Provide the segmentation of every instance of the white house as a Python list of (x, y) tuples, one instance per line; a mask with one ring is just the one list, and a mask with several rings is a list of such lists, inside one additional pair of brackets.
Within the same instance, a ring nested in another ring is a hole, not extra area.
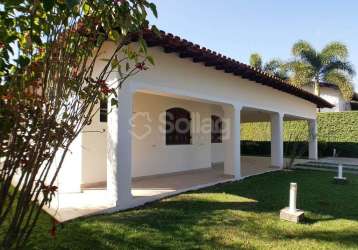
[[(107, 121), (106, 113), (98, 113), (92, 123), (88, 125), (73, 145), (58, 179), (59, 194), (53, 203), (50, 212), (59, 209), (56, 215), (59, 220), (65, 220), (95, 212), (114, 211), (134, 207), (156, 199), (189, 190), (228, 181), (238, 180), (251, 175), (282, 168), (284, 164), (283, 151), (283, 120), (308, 120), (312, 135), (309, 144), (309, 158), (317, 159), (316, 120), (316, 108), (333, 108), (330, 103), (304, 90), (288, 84), (263, 72), (258, 71), (246, 65), (175, 36), (163, 32), (160, 38), (149, 31), (143, 35), (149, 46), (149, 53), (155, 58), (155, 66), (134, 76), (123, 87), (118, 93), (119, 108), (109, 113)], [(271, 121), (271, 158), (241, 158), (240, 147), (240, 124), (254, 121)], [(104, 56), (112, 51), (114, 46), (109, 41), (104, 48)], [(179, 125), (170, 129), (170, 123)], [(115, 74), (111, 80), (115, 80)]]
[[(320, 97), (324, 99), (334, 105), (334, 107), (330, 108), (324, 108), (319, 111), (324, 112), (341, 112), (345, 111), (356, 110), (357, 108), (358, 95), (355, 93), (353, 97), (352, 101), (346, 101), (343, 97), (342, 93), (341, 92), (337, 86), (333, 84), (325, 82), (321, 82), (320, 85)], [(314, 90), (313, 86), (305, 86), (302, 88), (314, 94)]]

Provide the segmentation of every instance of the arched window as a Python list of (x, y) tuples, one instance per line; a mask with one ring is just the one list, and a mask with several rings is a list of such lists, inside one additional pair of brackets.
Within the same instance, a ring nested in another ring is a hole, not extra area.
[(220, 117), (215, 115), (212, 115), (211, 118), (212, 123), (211, 128), (211, 143), (222, 143), (222, 121)]
[(191, 121), (190, 112), (184, 109), (180, 108), (171, 108), (166, 111), (166, 145), (176, 145), (191, 144), (191, 135), (190, 131), (191, 125)]

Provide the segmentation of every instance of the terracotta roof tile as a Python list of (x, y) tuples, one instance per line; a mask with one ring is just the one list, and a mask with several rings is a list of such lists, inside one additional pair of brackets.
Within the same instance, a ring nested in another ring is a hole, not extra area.
[[(292, 85), (286, 82), (281, 79), (243, 63), (217, 53), (206, 48), (188, 41), (172, 34), (161, 31), (159, 36), (150, 30), (145, 30), (143, 33), (143, 37), (146, 41), (149, 47), (158, 46), (162, 47), (165, 53), (177, 53), (180, 58), (192, 58), (194, 63), (202, 63), (208, 67), (214, 67), (218, 70), (222, 70), (226, 73), (233, 74), (260, 84), (265, 85), (301, 98), (316, 104), (320, 108), (332, 108), (334, 105), (315, 95), (298, 87)], [(138, 40), (138, 35), (133, 34), (132, 42)]]

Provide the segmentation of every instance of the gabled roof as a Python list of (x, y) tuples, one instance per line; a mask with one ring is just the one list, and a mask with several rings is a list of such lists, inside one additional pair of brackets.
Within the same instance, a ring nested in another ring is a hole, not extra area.
[[(223, 71), (252, 81), (290, 94), (306, 100), (315, 104), (320, 108), (331, 108), (335, 106), (319, 97), (298, 87), (292, 85), (276, 77), (245, 64), (205, 48), (186, 40), (172, 34), (160, 31), (160, 36), (148, 29), (143, 31), (143, 37), (146, 41), (149, 47), (159, 46), (163, 48), (165, 53), (176, 53), (181, 58), (191, 58), (194, 63), (201, 63), (208, 67), (213, 67), (214, 69)], [(137, 40), (139, 36), (133, 35), (133, 41)]]

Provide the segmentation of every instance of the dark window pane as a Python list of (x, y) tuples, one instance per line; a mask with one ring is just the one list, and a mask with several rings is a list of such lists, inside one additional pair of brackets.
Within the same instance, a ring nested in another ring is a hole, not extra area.
[(191, 139), (190, 130), (191, 124), (190, 112), (184, 109), (180, 108), (171, 108), (173, 109), (168, 109), (166, 112), (166, 144), (169, 145), (174, 145), (191, 144)]
[(211, 116), (212, 124), (211, 129), (212, 127), (211, 136), (211, 143), (222, 143), (222, 122), (220, 117), (213, 115)]
[(100, 103), (100, 122), (107, 122), (108, 112), (108, 102), (106, 98), (105, 100), (101, 100)]

